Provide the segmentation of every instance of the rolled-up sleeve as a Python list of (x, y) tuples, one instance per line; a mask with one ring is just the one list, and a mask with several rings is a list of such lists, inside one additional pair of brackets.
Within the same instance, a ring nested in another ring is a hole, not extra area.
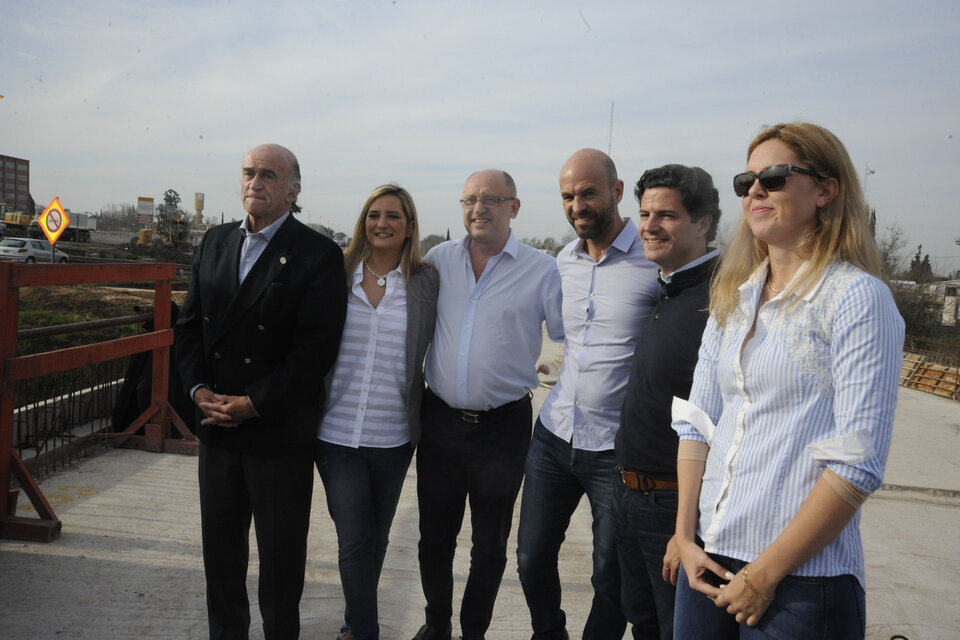
[(811, 444), (808, 449), (818, 461), (865, 492), (871, 493), (880, 487), (891, 440), (902, 358), (904, 324), (888, 287), (877, 279), (864, 277), (857, 280), (848, 290), (836, 310), (832, 327), (831, 356), (835, 394), (834, 403), (834, 432), (830, 438)]
[[(722, 332), (712, 315), (708, 320), (703, 334), (689, 399), (686, 403), (702, 411), (713, 425), (717, 425), (723, 406), (722, 397), (717, 375), (717, 364)], [(674, 411), (672, 427), (677, 433), (680, 440), (694, 440), (710, 444), (708, 438), (689, 418), (690, 409), (688, 405), (684, 411)]]

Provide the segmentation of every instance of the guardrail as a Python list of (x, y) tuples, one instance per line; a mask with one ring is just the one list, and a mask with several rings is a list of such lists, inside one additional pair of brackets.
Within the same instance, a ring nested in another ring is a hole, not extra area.
[[(115, 445), (158, 451), (196, 454), (198, 442), (168, 402), (169, 349), (173, 343), (173, 331), (170, 327), (171, 285), (175, 275), (175, 265), (166, 263), (62, 265), (37, 265), (0, 262), (0, 537), (50, 542), (59, 536), (62, 525), (13, 446), (13, 415), (15, 408), (15, 386), (18, 381), (115, 359), (145, 351), (153, 351), (151, 406), (113, 440)], [(136, 281), (154, 281), (154, 331), (134, 336), (30, 355), (17, 356), (17, 340), (19, 317), (19, 291), (21, 287)], [(16, 515), (19, 490), (10, 487), (11, 475), (16, 478), (39, 517), (31, 518)], [(170, 438), (171, 426), (179, 432), (183, 439)]]

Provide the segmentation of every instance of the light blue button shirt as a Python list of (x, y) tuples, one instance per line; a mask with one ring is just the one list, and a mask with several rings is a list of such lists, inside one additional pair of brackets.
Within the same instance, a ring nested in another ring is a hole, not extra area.
[(238, 282), (241, 284), (276, 232), (289, 216), (289, 210), (278, 219), (259, 232), (254, 233), (249, 230), (249, 216), (244, 216), (239, 228), (244, 237), (239, 261)]
[(511, 232), (504, 249), (489, 261), (479, 280), (475, 278), (468, 250), (469, 237), (443, 243), (430, 250), (424, 258), (439, 271), (438, 311), (434, 339), (426, 360), (425, 378), (432, 391), (451, 407), (479, 411), (488, 410), (519, 399), (540, 383), (535, 366), (542, 347), (544, 321), (550, 338), (558, 341), (563, 339), (560, 278), (554, 258), (518, 241)]
[(587, 253), (583, 240), (576, 239), (558, 253), (557, 261), (562, 281), (565, 339), (563, 363), (557, 383), (544, 402), (539, 418), (546, 428), (578, 449), (594, 451), (612, 450), (641, 322), (650, 315), (659, 297), (658, 270), (656, 265), (645, 258), (637, 227), (628, 217), (624, 227), (598, 262)]

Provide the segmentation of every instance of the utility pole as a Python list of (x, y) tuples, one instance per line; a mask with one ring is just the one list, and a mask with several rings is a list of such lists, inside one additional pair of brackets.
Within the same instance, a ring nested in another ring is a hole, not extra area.
[(612, 145), (612, 132), (613, 128), (614, 108), (614, 101), (611, 101), (610, 123), (609, 128), (608, 151), (608, 155), (611, 155)]

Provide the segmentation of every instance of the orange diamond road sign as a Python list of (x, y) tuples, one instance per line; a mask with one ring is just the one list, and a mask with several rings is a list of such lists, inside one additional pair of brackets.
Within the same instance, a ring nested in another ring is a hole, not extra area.
[(55, 197), (40, 216), (38, 221), (41, 228), (51, 245), (55, 244), (60, 236), (69, 224), (70, 220), (67, 214), (61, 205), (58, 197)]

